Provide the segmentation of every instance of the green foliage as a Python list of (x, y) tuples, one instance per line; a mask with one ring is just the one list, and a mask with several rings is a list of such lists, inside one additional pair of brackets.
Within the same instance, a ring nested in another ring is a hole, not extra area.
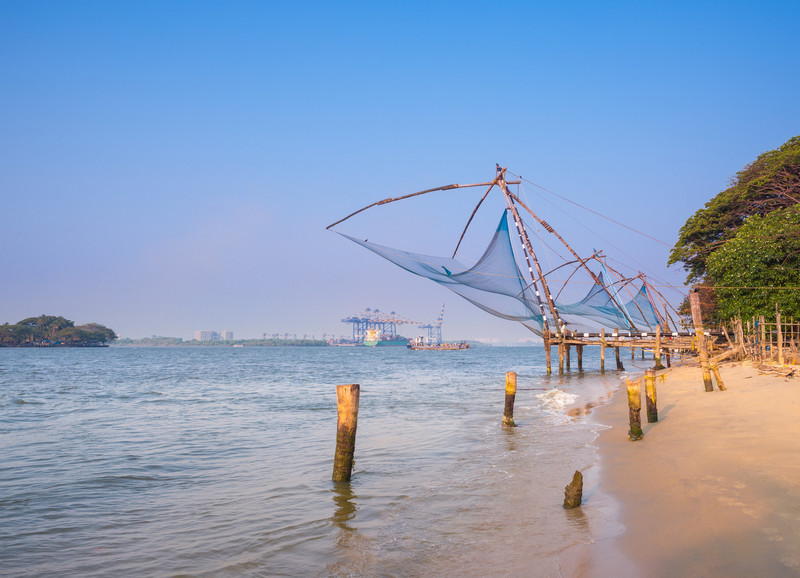
[(718, 316), (723, 319), (732, 317), (740, 313), (745, 318), (755, 315), (767, 315), (775, 310), (776, 302), (782, 314), (800, 317), (800, 277), (800, 204), (793, 207), (774, 211), (763, 217), (759, 215), (750, 216), (732, 238), (707, 257), (707, 274), (715, 280)]
[[(752, 215), (764, 216), (774, 211), (788, 207), (800, 202), (800, 136), (795, 136), (777, 149), (763, 154), (737, 174), (730, 187), (718, 194), (689, 218), (680, 231), (679, 238), (671, 252), (668, 264), (681, 262), (688, 273), (687, 283), (696, 282), (708, 274), (707, 261), (714, 252), (736, 236), (737, 232)], [(714, 279), (706, 280), (713, 284)]]
[(118, 337), (111, 329), (96, 323), (75, 326), (74, 322), (63, 317), (42, 315), (24, 319), (13, 325), (6, 323), (0, 326), (0, 346), (9, 347), (32, 346), (98, 346), (114, 340)]

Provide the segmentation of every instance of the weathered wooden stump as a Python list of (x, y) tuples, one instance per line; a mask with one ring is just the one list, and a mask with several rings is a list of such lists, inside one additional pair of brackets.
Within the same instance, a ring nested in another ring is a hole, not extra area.
[(656, 393), (656, 376), (654, 370), (647, 370), (644, 377), (646, 394), (646, 410), (648, 423), (654, 423), (658, 421), (658, 415)]
[(583, 479), (581, 472), (576, 470), (571, 481), (565, 488), (565, 496), (563, 504), (563, 507), (567, 509), (573, 509), (581, 506), (582, 498)]
[(629, 411), (629, 424), (630, 422), (629, 437), (629, 441), (636, 441), (642, 439), (643, 433), (641, 426), (641, 380), (633, 381), (626, 379), (626, 384), (628, 397)]
[(359, 404), (360, 390), (359, 384), (337, 385), (337, 437), (332, 480), (338, 482), (342, 481), (347, 482), (351, 480), (357, 425), (357, 417)]
[(513, 419), (513, 413), (515, 398), (517, 378), (517, 374), (514, 372), (506, 372), (505, 395), (505, 407), (502, 425), (506, 427), (515, 427), (516, 425)]

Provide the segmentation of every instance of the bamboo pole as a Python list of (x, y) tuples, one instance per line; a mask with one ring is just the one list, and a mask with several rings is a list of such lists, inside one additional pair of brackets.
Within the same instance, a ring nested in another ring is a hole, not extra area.
[(778, 310), (778, 305), (776, 302), (776, 316), (777, 338), (777, 355), (779, 365), (784, 365), (783, 344), (783, 337), (781, 323), (781, 316)]
[(332, 480), (338, 482), (349, 482), (351, 478), (355, 445), (360, 391), (360, 384), (337, 385), (337, 437)]
[(765, 325), (764, 316), (760, 316), (761, 341), (761, 359), (764, 360), (766, 359), (767, 344), (766, 343), (766, 329)]
[(626, 378), (626, 385), (628, 397), (629, 413), (629, 441), (636, 441), (642, 439), (643, 433), (641, 426), (641, 380), (632, 381)]
[(517, 374), (514, 372), (506, 372), (505, 393), (505, 403), (504, 414), (502, 424), (505, 427), (516, 427), (513, 417), (513, 413), (517, 382)]
[(600, 369), (602, 373), (606, 369), (604, 368), (605, 362), (605, 350), (606, 346), (605, 339), (605, 329), (601, 327), (600, 336)]
[(646, 371), (644, 376), (646, 395), (646, 410), (648, 423), (654, 423), (658, 421), (658, 415), (656, 393), (656, 377), (655, 370), (650, 369)]
[(713, 391), (713, 384), (709, 368), (708, 355), (705, 345), (704, 332), (702, 321), (702, 315), (699, 300), (699, 292), (695, 289), (689, 293), (689, 297), (691, 312), (693, 320), (696, 338), (698, 341), (698, 351), (705, 390), (708, 392)]

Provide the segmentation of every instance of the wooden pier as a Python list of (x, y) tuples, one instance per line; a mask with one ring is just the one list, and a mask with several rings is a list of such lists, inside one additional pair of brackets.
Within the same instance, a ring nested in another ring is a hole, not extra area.
[[(606, 370), (606, 355), (609, 348), (614, 350), (614, 368), (622, 371), (624, 367), (622, 351), (629, 348), (631, 360), (635, 359), (636, 350), (643, 356), (650, 351), (657, 367), (671, 367), (671, 355), (698, 352), (698, 341), (694, 332), (639, 332), (621, 331), (616, 329), (607, 331), (603, 329), (598, 333), (582, 333), (575, 331), (566, 331), (560, 336), (555, 336), (545, 333), (544, 338), (547, 372), (552, 374), (552, 348), (557, 346), (559, 374), (570, 370), (572, 363), (571, 351), (574, 346), (578, 372), (583, 370), (583, 357), (584, 347), (600, 347), (600, 371)], [(713, 351), (719, 344), (726, 343), (722, 332), (712, 331), (704, 331), (709, 348)]]

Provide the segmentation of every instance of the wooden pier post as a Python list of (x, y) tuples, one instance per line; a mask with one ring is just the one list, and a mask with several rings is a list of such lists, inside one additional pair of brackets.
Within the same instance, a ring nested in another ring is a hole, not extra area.
[(767, 344), (766, 343), (766, 335), (765, 320), (763, 314), (759, 320), (760, 325), (761, 341), (761, 348), (760, 346), (761, 354), (761, 359), (762, 361), (766, 359)]
[(648, 423), (654, 423), (658, 421), (658, 415), (656, 395), (656, 377), (655, 370), (651, 369), (646, 371), (644, 376), (645, 386), (646, 408)]
[(655, 347), (654, 351), (655, 369), (658, 370), (663, 369), (664, 367), (661, 361), (661, 326), (659, 323), (656, 327)]
[(600, 367), (601, 373), (604, 372), (605, 358), (605, 349), (606, 345), (605, 340), (605, 329), (601, 327), (600, 334)]
[(544, 343), (546, 360), (546, 367), (547, 373), (549, 376), (552, 372), (551, 363), (551, 337), (550, 333), (549, 328), (545, 327), (543, 334)]
[(338, 482), (349, 482), (351, 478), (355, 444), (360, 391), (360, 384), (337, 385), (337, 437), (332, 480)]
[(632, 381), (626, 378), (626, 385), (628, 397), (629, 413), (629, 422), (630, 426), (629, 433), (629, 441), (634, 441), (642, 439), (643, 433), (641, 426), (641, 380)]
[(615, 338), (616, 343), (615, 347), (616, 367), (618, 371), (623, 371), (624, 367), (621, 361), (620, 356), (620, 345), (619, 345), (621, 337), (619, 334), (619, 329), (615, 327), (613, 335)]
[(581, 372), (583, 371), (583, 345), (576, 345), (576, 349), (578, 365), (578, 371)]
[(571, 367), (571, 362), (570, 347), (571, 347), (569, 343), (565, 343), (565, 358), (566, 370), (569, 371)]
[(689, 293), (689, 299), (696, 337), (701, 369), (704, 383), (705, 391), (709, 392), (713, 391), (713, 387), (711, 375), (709, 368), (709, 359), (705, 344), (705, 339), (698, 291), (695, 289)]
[(564, 373), (564, 349), (563, 336), (559, 338), (558, 346), (559, 360), (559, 373)]
[(517, 380), (517, 374), (514, 372), (506, 372), (505, 393), (505, 403), (504, 414), (502, 424), (505, 427), (517, 427), (513, 419), (513, 412), (515, 399)]

